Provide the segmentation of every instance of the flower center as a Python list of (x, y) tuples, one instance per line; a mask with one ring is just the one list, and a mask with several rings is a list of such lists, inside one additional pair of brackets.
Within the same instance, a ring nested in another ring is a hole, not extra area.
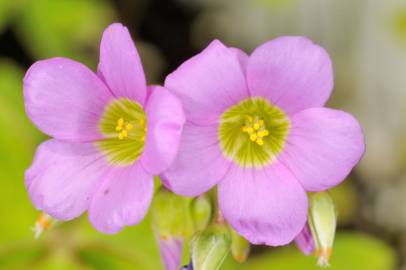
[(242, 167), (262, 167), (270, 164), (283, 149), (290, 126), (289, 120), (283, 111), (279, 108), (271, 104), (268, 100), (261, 98), (248, 98), (229, 108), (221, 116), (218, 134), (221, 147), (225, 156), (229, 158)]
[(121, 98), (112, 101), (106, 108), (104, 113), (99, 123), (99, 130), (104, 135), (104, 139), (98, 141), (96, 144), (101, 151), (113, 165), (125, 166), (134, 163), (141, 155), (145, 144), (146, 128), (146, 115), (140, 104), (131, 100), (125, 98)]

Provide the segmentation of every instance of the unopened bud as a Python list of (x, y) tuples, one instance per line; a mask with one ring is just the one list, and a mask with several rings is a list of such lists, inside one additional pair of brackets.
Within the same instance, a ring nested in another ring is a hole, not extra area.
[(152, 221), (154, 231), (158, 242), (161, 259), (166, 270), (178, 270), (181, 263), (181, 259), (183, 243), (185, 238), (191, 235), (192, 228), (190, 213), (190, 199), (178, 196), (164, 188), (160, 188), (157, 192), (151, 205)]
[(313, 253), (315, 247), (314, 246), (314, 241), (308, 223), (306, 223), (306, 224), (301, 232), (296, 236), (295, 241), (295, 242), (297, 246), (305, 255), (309, 255)]
[(181, 262), (183, 243), (183, 239), (179, 239), (171, 237), (165, 237), (167, 238), (162, 237), (158, 237), (158, 241), (160, 256), (165, 269), (166, 270), (178, 270)]
[(34, 231), (34, 235), (37, 240), (41, 235), (43, 232), (48, 230), (54, 225), (57, 223), (57, 220), (53, 218), (47, 214), (43, 212), (38, 216), (38, 217), (33, 228), (31, 229)]
[(154, 229), (160, 236), (167, 237), (171, 236), (180, 237), (187, 237), (192, 235), (192, 223), (190, 213), (190, 203), (191, 199), (177, 195), (164, 188), (162, 188), (157, 191), (151, 206), (152, 222)]
[(196, 235), (193, 239), (191, 244), (191, 248), (193, 267), (194, 270), (215, 270), (220, 269), (230, 250), (231, 241), (231, 237), (228, 228), (225, 224), (221, 224), (215, 223), (206, 228), (204, 231)]
[(231, 253), (233, 257), (237, 262), (241, 263), (245, 262), (249, 254), (250, 248), (250, 244), (245, 238), (238, 234), (235, 230), (231, 229)]
[(333, 244), (335, 235), (336, 225), (336, 212), (334, 203), (328, 192), (321, 192), (310, 195), (310, 205), (309, 218), (308, 220), (312, 234), (316, 250), (316, 255), (318, 258), (318, 265), (325, 267), (329, 266), (329, 260), (332, 254)]
[(210, 200), (207, 195), (202, 195), (193, 200), (191, 205), (192, 217), (196, 232), (197, 231), (203, 231), (208, 225), (211, 219), (212, 215), (212, 205)]

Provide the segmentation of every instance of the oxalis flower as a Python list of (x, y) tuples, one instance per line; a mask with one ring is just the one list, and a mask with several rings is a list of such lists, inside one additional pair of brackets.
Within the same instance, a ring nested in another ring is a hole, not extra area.
[(106, 233), (115, 233), (125, 226), (138, 223), (144, 216), (149, 206), (153, 193), (153, 175), (158, 174), (168, 167), (176, 154), (184, 119), (183, 109), (178, 99), (162, 87), (147, 87), (141, 61), (127, 29), (120, 24), (112, 24), (105, 31), (101, 40), (100, 61), (97, 74), (78, 62), (63, 58), (54, 58), (34, 63), (27, 72), (24, 81), (24, 95), (27, 114), (35, 125), (45, 133), (54, 138), (43, 143), (39, 146), (32, 165), (25, 174), (25, 183), (33, 204), (39, 209), (60, 220), (69, 220), (79, 216), (88, 209), (90, 221), (97, 230)]
[(332, 92), (333, 84), (333, 74), (331, 61), (325, 50), (303, 37), (281, 37), (261, 45), (249, 56), (240, 50), (226, 47), (216, 39), (202, 52), (184, 63), (166, 78), (165, 86), (178, 96), (183, 103), (187, 120), (183, 130), (179, 152), (173, 164), (163, 175), (167, 187), (179, 194), (190, 196), (202, 194), (218, 183), (218, 194), (219, 206), (224, 216), (234, 229), (254, 244), (281, 245), (289, 243), (303, 228), (307, 219), (308, 205), (306, 191), (321, 191), (336, 185), (344, 179), (360, 159), (364, 151), (364, 137), (359, 123), (348, 113), (323, 107)]

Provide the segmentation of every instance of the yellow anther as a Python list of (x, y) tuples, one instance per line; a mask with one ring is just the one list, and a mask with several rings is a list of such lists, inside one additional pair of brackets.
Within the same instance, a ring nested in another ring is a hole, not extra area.
[(123, 128), (123, 127), (119, 125), (117, 126), (116, 126), (115, 130), (118, 131), (122, 130)]
[(259, 120), (259, 123), (261, 127), (264, 126), (264, 120)]
[(256, 141), (257, 139), (257, 135), (255, 134), (251, 134), (250, 137), (251, 142), (252, 141)]
[(129, 130), (133, 129), (134, 126), (132, 124), (128, 123), (126, 126), (126, 128), (129, 132)]
[(254, 129), (257, 130), (260, 128), (260, 125), (257, 121), (253, 126)]
[(117, 123), (118, 126), (122, 126), (124, 123), (124, 119), (123, 118), (119, 118), (117, 122)]
[(258, 145), (262, 146), (264, 143), (262, 139), (257, 139), (256, 142)]
[(251, 127), (247, 127), (246, 132), (249, 133), (253, 133), (254, 131), (255, 130)]
[(260, 137), (264, 137), (269, 135), (269, 131), (265, 129), (266, 130), (262, 130), (258, 132), (257, 131), (257, 135)]
[(245, 132), (249, 133), (253, 131), (251, 127), (243, 126), (242, 129), (243, 132)]

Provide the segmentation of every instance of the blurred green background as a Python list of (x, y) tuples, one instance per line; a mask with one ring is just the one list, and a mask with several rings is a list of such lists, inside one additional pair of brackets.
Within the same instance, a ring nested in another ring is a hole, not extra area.
[[(365, 157), (346, 182), (332, 191), (339, 213), (339, 227), (330, 269), (351, 270), (406, 270), (406, 136), (406, 123), (403, 117), (406, 113), (406, 2), (401, 0), (156, 0), (0, 0), (0, 269), (130, 269), (151, 270), (162, 269), (148, 216), (140, 225), (126, 229), (114, 236), (99, 234), (88, 223), (86, 217), (56, 226), (36, 241), (31, 229), (38, 215), (29, 200), (23, 182), (23, 173), (30, 163), (37, 145), (46, 138), (29, 121), (25, 115), (22, 96), (22, 78), (26, 69), (36, 60), (57, 56), (65, 56), (85, 63), (95, 70), (98, 59), (98, 47), (103, 29), (112, 22), (119, 21), (129, 27), (144, 63), (149, 83), (161, 83), (166, 73), (203, 48), (214, 38), (218, 38), (230, 46), (240, 47), (249, 52), (263, 42), (281, 35), (305, 35), (326, 48), (333, 60), (335, 71), (335, 90), (329, 106), (351, 112), (360, 120), (365, 130), (367, 149)], [(292, 245), (283, 248), (255, 247), (246, 263), (237, 264), (229, 257), (223, 268), (232, 270), (259, 269), (316, 269), (316, 257), (305, 257)]]

